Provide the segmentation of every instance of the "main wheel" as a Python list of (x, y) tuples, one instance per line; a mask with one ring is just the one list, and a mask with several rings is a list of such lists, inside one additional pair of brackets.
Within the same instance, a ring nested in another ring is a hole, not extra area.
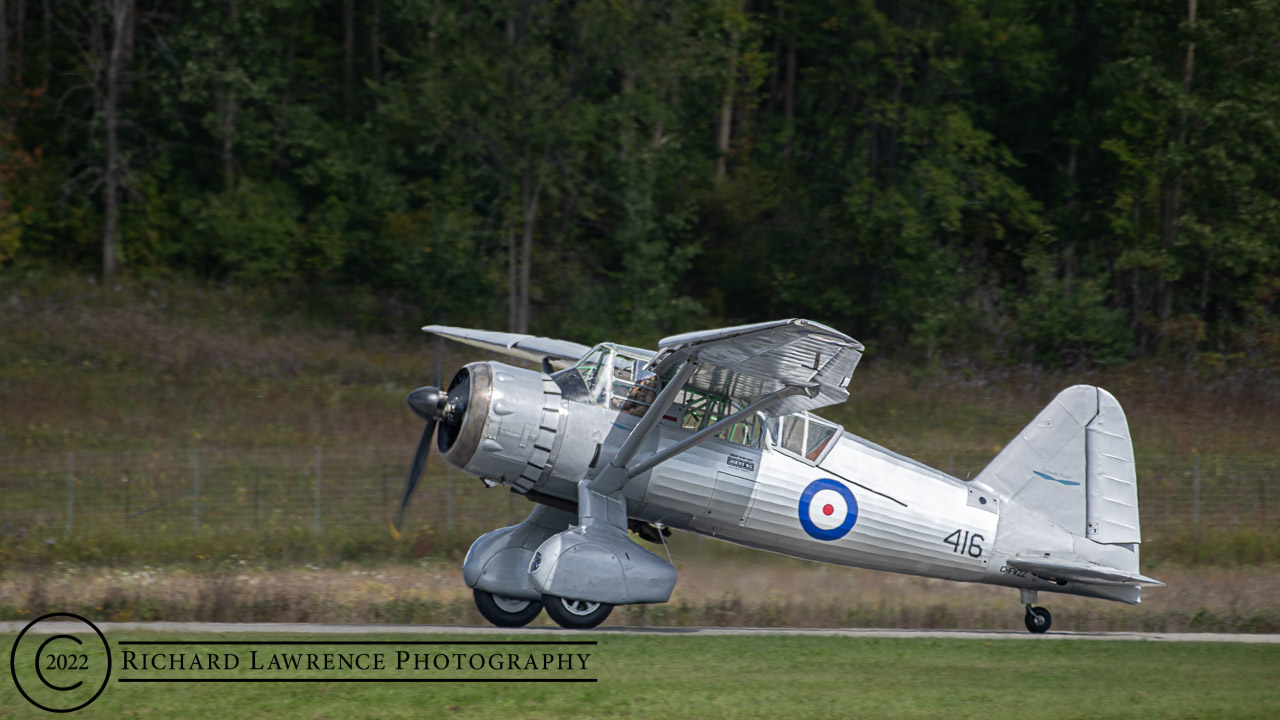
[(523, 627), (535, 619), (542, 610), (542, 603), (538, 601), (507, 597), (476, 589), (473, 593), (475, 604), (484, 618), (494, 625), (500, 627)]
[(1046, 608), (1040, 607), (1033, 607), (1028, 604), (1025, 619), (1025, 624), (1027, 628), (1031, 633), (1040, 634), (1047, 632), (1051, 626), (1052, 618), (1050, 613)]
[(613, 608), (611, 604), (593, 602), (564, 598), (548, 595), (542, 595), (542, 603), (551, 619), (564, 628), (571, 629), (588, 629), (596, 627), (609, 616)]

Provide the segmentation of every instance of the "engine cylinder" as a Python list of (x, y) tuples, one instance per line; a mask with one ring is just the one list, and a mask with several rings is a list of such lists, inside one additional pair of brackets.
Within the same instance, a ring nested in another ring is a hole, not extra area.
[(472, 474), (509, 483), (519, 491), (527, 491), (546, 478), (554, 461), (556, 438), (563, 425), (560, 389), (550, 378), (536, 371), (519, 368), (497, 362), (478, 362), (462, 367), (450, 385), (450, 404), (437, 435), (438, 449), (448, 462)]

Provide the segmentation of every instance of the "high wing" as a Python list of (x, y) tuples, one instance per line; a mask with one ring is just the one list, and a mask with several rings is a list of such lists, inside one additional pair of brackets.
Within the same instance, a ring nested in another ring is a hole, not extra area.
[(591, 349), (587, 346), (569, 341), (523, 334), (478, 330), (438, 325), (429, 325), (422, 328), (425, 332), (435, 334), (461, 343), (538, 363), (548, 358), (554, 366), (561, 369), (571, 366)]
[(1026, 571), (1050, 581), (1064, 580), (1103, 585), (1123, 585), (1127, 586), (1140, 585), (1163, 586), (1163, 583), (1143, 575), (1085, 560), (1076, 559), (1056, 558), (1047, 553), (1019, 553), (1016, 557), (1010, 558), (1005, 562), (1011, 567)]
[(742, 401), (750, 401), (789, 387), (805, 387), (806, 393), (781, 399), (764, 410), (770, 417), (842, 403), (848, 398), (847, 386), (865, 347), (858, 341), (825, 325), (802, 319), (788, 319), (677, 335), (663, 339), (649, 368), (665, 378), (687, 359), (696, 359), (698, 366), (684, 386)]

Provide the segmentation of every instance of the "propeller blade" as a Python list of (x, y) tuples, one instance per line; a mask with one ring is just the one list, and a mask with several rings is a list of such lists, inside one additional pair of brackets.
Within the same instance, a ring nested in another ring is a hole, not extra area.
[(426, 463), (432, 437), (436, 427), (436, 419), (431, 419), (426, 425), (416, 450), (402, 499), (391, 528), (393, 537), (398, 540), (401, 536), (400, 530), (407, 506), (419, 480)]

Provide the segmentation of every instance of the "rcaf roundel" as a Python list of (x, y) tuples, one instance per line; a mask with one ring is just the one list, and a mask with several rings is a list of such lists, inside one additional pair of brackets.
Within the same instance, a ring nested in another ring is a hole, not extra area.
[(822, 541), (833, 541), (844, 537), (856, 523), (858, 514), (858, 505), (853, 493), (844, 485), (832, 479), (825, 478), (814, 481), (807, 486), (801, 496), (798, 509), (799, 519), (803, 528), (810, 536)]

